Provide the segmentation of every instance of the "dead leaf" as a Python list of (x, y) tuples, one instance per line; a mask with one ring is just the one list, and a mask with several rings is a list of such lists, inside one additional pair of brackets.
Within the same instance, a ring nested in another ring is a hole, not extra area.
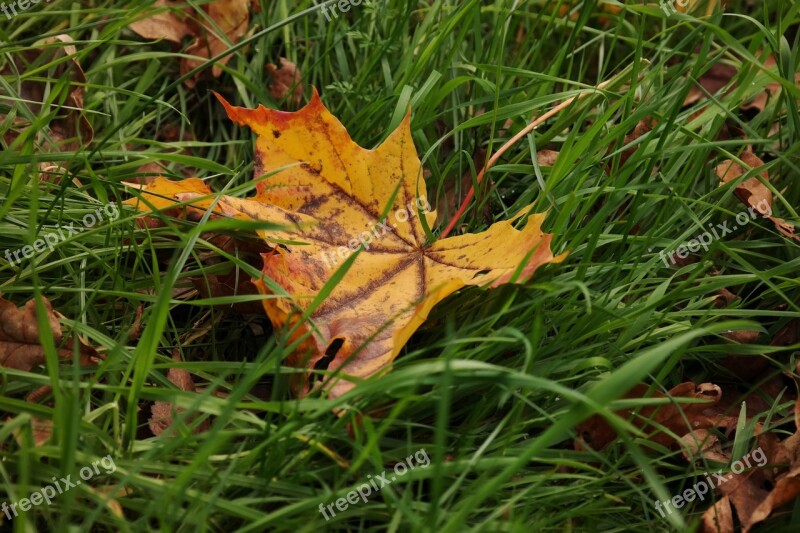
[[(697, 85), (692, 85), (683, 103), (684, 107), (691, 105), (707, 98), (706, 94), (715, 95), (733, 79), (739, 71), (737, 67), (726, 63), (718, 62), (713, 64), (709, 69), (698, 78)], [(729, 91), (733, 88), (732, 86)]]
[(180, 44), (183, 39), (194, 34), (194, 23), (190, 21), (187, 12), (189, 8), (185, 2), (173, 2), (166, 0), (156, 0), (152, 7), (153, 14), (130, 24), (129, 28), (139, 35), (147, 39), (165, 39), (174, 43)]
[[(752, 101), (740, 107), (744, 110), (754, 109), (762, 113), (766, 108), (768, 101), (777, 97), (782, 88), (781, 83), (773, 81), (769, 83), (764, 87), (764, 91), (760, 92)], [(764, 62), (765, 68), (772, 69), (777, 65), (775, 58), (775, 56), (770, 54)], [(795, 73), (795, 83), (796, 85), (800, 84), (800, 73)]]
[[(233, 121), (251, 127), (257, 134), (255, 172), (256, 178), (288, 165), (294, 165), (256, 184), (257, 196), (247, 199), (216, 195), (216, 214), (279, 224), (282, 229), (258, 230), (258, 234), (269, 246), (263, 256), (263, 278), (254, 281), (261, 294), (273, 294), (264, 278), (272, 279), (290, 296), (264, 299), (264, 308), (276, 328), (297, 326), (293, 339), (309, 335), (289, 363), (303, 368), (337, 370), (346, 366), (346, 376), (363, 379), (387, 369), (436, 303), (466, 285), (494, 288), (502, 284), (527, 281), (542, 264), (562, 261), (566, 254), (554, 258), (550, 250), (552, 235), (541, 232), (545, 214), (530, 214), (531, 206), (477, 234), (468, 234), (427, 243), (420, 216), (432, 227), (437, 213), (429, 210), (420, 164), (411, 135), (409, 114), (383, 144), (371, 151), (352, 142), (343, 125), (329, 113), (314, 90), (312, 101), (296, 113), (234, 107), (218, 96)], [(173, 208), (174, 199), (191, 200), (194, 208), (209, 209), (212, 200), (197, 199), (211, 192), (199, 179), (171, 182), (161, 179), (144, 188), (144, 197), (158, 208)], [(314, 298), (344, 261), (363, 243), (364, 247), (340, 282), (316, 309), (309, 308)], [(331, 396), (339, 396), (355, 385), (343, 379), (324, 385)], [(148, 208), (135, 198), (128, 202), (147, 212)], [(299, 393), (304, 394), (308, 388), (302, 382)], [(300, 321), (303, 312), (310, 315), (307, 321)], [(388, 205), (388, 218), (380, 216)], [(528, 217), (522, 229), (514, 228)]]
[(291, 99), (296, 107), (301, 102), (303, 90), (302, 76), (296, 64), (280, 56), (279, 60), (280, 67), (270, 63), (266, 65), (266, 70), (272, 80), (269, 86), (271, 96), (278, 101), (282, 101), (288, 95), (290, 91), (294, 91)]
[[(230, 272), (223, 274), (209, 274), (192, 278), (192, 283), (203, 298), (218, 298), (230, 296), (249, 296), (258, 294), (258, 290), (247, 274), (231, 265)], [(257, 248), (257, 244), (250, 240), (236, 239), (228, 235), (202, 235), (204, 239), (225, 252), (237, 257), (255, 268), (260, 268), (264, 261), (260, 258), (264, 247)], [(252, 314), (264, 314), (264, 307), (259, 300), (232, 304), (222, 304), (217, 307), (228, 309), (245, 315)], [(223, 259), (214, 252), (197, 254), (204, 265), (211, 265), (216, 264)]]
[[(676, 435), (683, 436), (694, 431), (730, 425), (732, 419), (724, 415), (717, 405), (722, 398), (722, 392), (719, 386), (709, 383), (697, 385), (691, 382), (685, 382), (671, 389), (666, 395), (656, 391), (649, 398), (689, 398), (710, 400), (704, 403), (674, 403), (658, 406), (644, 406), (637, 410), (631, 408), (617, 411), (618, 415), (648, 433), (648, 440), (666, 446), (676, 444), (675, 438), (660, 428), (666, 428)], [(577, 431), (580, 437), (575, 443), (576, 449), (582, 449), (587, 445), (596, 450), (601, 450), (613, 442), (618, 435), (609, 423), (600, 415), (594, 415), (577, 426)], [(646, 385), (641, 384), (635, 386), (621, 398), (642, 398), (650, 388)], [(638, 415), (631, 419), (635, 410)]]
[[(159, 0), (154, 6), (153, 14), (128, 26), (135, 32), (146, 39), (163, 39), (180, 44), (185, 37), (194, 37), (185, 54), (199, 58), (182, 58), (180, 65), (180, 72), (182, 76), (203, 64), (207, 60), (218, 55), (237, 43), (248, 30), (251, 0), (217, 0), (201, 5), (203, 13), (199, 13), (182, 3)], [(212, 77), (219, 77), (222, 72), (222, 67), (230, 61), (231, 55), (227, 55), (212, 66)], [(186, 87), (194, 87), (202, 72), (184, 81)], [(212, 20), (213, 24), (209, 23), (206, 17)]]
[(542, 149), (537, 152), (537, 163), (541, 166), (550, 167), (554, 166), (560, 152), (552, 150), (546, 149)]
[[(148, 426), (154, 435), (158, 436), (165, 432), (173, 425), (175, 416), (185, 412), (184, 408), (176, 406), (169, 402), (155, 401), (151, 408), (151, 416), (148, 421)], [(191, 392), (197, 392), (191, 375), (187, 370), (180, 368), (170, 368), (167, 373), (167, 379), (182, 391)], [(209, 324), (201, 328), (196, 323), (193, 330), (182, 338), (180, 346), (190, 345), (198, 339), (204, 337), (211, 329)], [(199, 433), (209, 430), (209, 421), (205, 418), (194, 428), (193, 433)], [(177, 362), (181, 362), (180, 349), (176, 348), (173, 352), (172, 357)], [(187, 426), (198, 417), (195, 413), (184, 421)]]
[[(783, 219), (772, 216), (773, 195), (770, 189), (756, 177), (752, 177), (745, 180), (736, 186), (734, 193), (740, 201), (749, 207), (751, 214), (755, 211), (771, 221), (782, 235), (792, 239), (800, 240), (800, 236), (796, 235), (794, 226)], [(715, 168), (715, 173), (724, 184), (737, 179), (746, 173), (741, 165), (731, 160), (726, 160)], [(748, 150), (741, 154), (740, 158), (750, 169), (757, 169), (764, 166), (764, 162)], [(760, 174), (765, 182), (769, 182), (768, 172), (764, 169)]]
[[(10, 301), (0, 298), (0, 366), (25, 371), (29, 371), (34, 367), (45, 363), (44, 349), (39, 340), (39, 331), (35, 300), (29, 300), (23, 308), (18, 308)], [(63, 359), (73, 359), (72, 343), (64, 339), (57, 313), (53, 311), (49, 300), (43, 298), (50, 329), (57, 347), (64, 345), (58, 349), (58, 356)], [(95, 362), (98, 353), (92, 348), (80, 343), (80, 354), (82, 362)]]
[[(658, 120), (652, 117), (640, 120), (637, 124), (632, 132), (625, 136), (623, 145), (628, 145), (651, 131), (658, 124)], [(639, 145), (635, 145), (623, 151), (620, 155), (620, 166), (624, 165), (627, 161), (639, 147)]]
[(734, 529), (733, 514), (729, 498), (725, 496), (720, 499), (712, 506), (705, 511), (702, 518), (702, 533), (733, 533)]
[[(445, 224), (450, 217), (455, 213), (466, 196), (476, 177), (471, 168), (464, 172), (459, 180), (449, 180), (445, 183), (443, 193), (438, 196), (438, 201), (436, 207), (437, 216), (436, 225)], [(475, 169), (481, 169), (486, 162), (486, 151), (480, 147), (473, 155), (473, 165)], [(487, 202), (483, 211), (484, 219), (488, 225), (492, 222), (491, 207)], [(491, 182), (488, 185), (490, 188), (493, 184)]]
[[(706, 99), (708, 94), (715, 95), (724, 87), (730, 83), (727, 93), (728, 95), (737, 85), (731, 82), (741, 70), (741, 65), (718, 62), (712, 65), (697, 81), (697, 85), (692, 86), (683, 103), (684, 107), (691, 105)], [(766, 108), (768, 101), (777, 97), (782, 88), (780, 83), (772, 81), (766, 84), (761, 92), (739, 106), (743, 110), (749, 110), (754, 109), (761, 112)], [(770, 54), (762, 61), (766, 69), (773, 69), (777, 64), (774, 55)], [(800, 84), (800, 73), (795, 73), (794, 79), (796, 84)], [(756, 53), (756, 57), (763, 57), (764, 53), (760, 51)]]
[[(2, 75), (17, 78), (15, 89), (16, 96), (5, 94), (0, 88), (0, 100), (14, 110), (13, 128), (4, 135), (5, 143), (12, 144), (22, 133), (31, 133), (33, 127), (38, 135), (38, 151), (45, 152), (75, 151), (91, 142), (93, 138), (93, 128), (84, 114), (84, 89), (86, 78), (77, 58), (77, 50), (70, 36), (62, 34), (42, 40), (35, 50), (27, 50), (14, 56), (13, 67), (9, 63), (3, 70)], [(43, 108), (46, 97), (56, 82), (66, 77), (71, 81), (64, 99), (54, 101), (47, 110)], [(65, 171), (58, 165), (51, 162), (40, 164), (40, 170), (48, 175), (61, 176)], [(39, 124), (33, 125), (29, 116), (38, 117), (52, 113), (47, 128)], [(36, 74), (36, 80), (24, 75), (51, 63), (58, 63)], [(0, 121), (6, 120), (6, 115), (0, 115)], [(69, 61), (63, 61), (63, 57), (69, 57)], [(45, 77), (50, 81), (38, 81)]]

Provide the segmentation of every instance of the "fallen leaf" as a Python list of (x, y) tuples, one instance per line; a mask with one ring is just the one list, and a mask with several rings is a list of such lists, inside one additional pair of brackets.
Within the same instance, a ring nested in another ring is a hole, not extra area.
[[(225, 274), (211, 274), (191, 278), (201, 298), (218, 298), (234, 296), (247, 296), (260, 294), (258, 289), (244, 272), (233, 267)], [(227, 308), (242, 314), (262, 314), (264, 310), (260, 301), (247, 301), (233, 304), (220, 304), (220, 307)]]
[[(639, 121), (632, 132), (625, 136), (623, 145), (628, 145), (651, 131), (658, 123), (658, 119), (651, 117)], [(624, 165), (627, 161), (639, 147), (638, 144), (623, 151), (620, 155), (620, 166)]]
[[(249, 20), (249, 12), (250, 2), (246, 0), (218, 0), (204, 6), (209, 16), (221, 30), (223, 35), (219, 34), (218, 30), (205, 23), (203, 26), (204, 30), (187, 50), (187, 54), (204, 58), (200, 60), (188, 59), (181, 61), (181, 76), (203, 64), (206, 60), (219, 54), (230, 48), (229, 42), (235, 45), (247, 31)], [(212, 71), (213, 77), (219, 77), (222, 72), (222, 67), (228, 63), (232, 56), (228, 55), (214, 64)], [(194, 78), (188, 78), (185, 82), (187, 86), (193, 87), (195, 83)]]
[[(751, 212), (755, 211), (771, 221), (782, 235), (792, 239), (800, 240), (800, 236), (796, 235), (794, 226), (783, 219), (772, 216), (773, 195), (770, 189), (756, 177), (752, 177), (745, 180), (736, 186), (734, 193), (740, 201), (749, 207)], [(715, 168), (715, 173), (724, 184), (738, 179), (746, 173), (741, 165), (731, 160), (726, 160)], [(740, 158), (749, 168), (756, 169), (764, 166), (764, 162), (748, 150), (741, 154)], [(765, 182), (769, 181), (768, 172), (764, 169), (760, 174)]]
[[(25, 371), (29, 371), (34, 367), (45, 363), (44, 347), (40, 344), (38, 320), (36, 314), (36, 300), (29, 300), (23, 308), (18, 308), (10, 301), (0, 298), (0, 366)], [(65, 341), (57, 313), (53, 309), (48, 299), (42, 298), (46, 310), (49, 327), (57, 347), (66, 345), (57, 349), (59, 357), (63, 359), (72, 359), (73, 355), (72, 344), (69, 339)], [(81, 361), (86, 363), (95, 361), (98, 353), (92, 348), (81, 343), (80, 348)]]
[(194, 34), (194, 23), (190, 21), (187, 13), (188, 7), (185, 2), (173, 2), (165, 0), (156, 0), (152, 7), (151, 15), (130, 24), (129, 28), (139, 35), (147, 39), (165, 39), (174, 43), (180, 44), (183, 39)]
[(301, 102), (303, 89), (301, 73), (295, 64), (285, 58), (281, 57), (279, 59), (280, 67), (270, 63), (266, 65), (266, 70), (272, 80), (269, 86), (271, 96), (278, 101), (282, 101), (292, 91), (292, 100), (295, 106)]
[[(679, 438), (694, 431), (730, 425), (732, 419), (724, 415), (717, 405), (722, 398), (722, 392), (719, 386), (709, 383), (697, 385), (691, 382), (685, 382), (673, 388), (665, 394), (655, 391), (650, 398), (688, 398), (710, 400), (703, 403), (674, 403), (658, 406), (643, 406), (637, 410), (632, 408), (620, 410), (617, 414), (648, 433), (647, 437), (650, 441), (666, 446), (675, 445), (677, 438), (661, 429), (666, 428)], [(575, 443), (576, 449), (583, 449), (587, 445), (596, 450), (601, 450), (616, 440), (617, 433), (603, 416), (594, 415), (577, 426), (579, 438)], [(621, 398), (642, 398), (650, 388), (646, 385), (641, 384), (635, 386)], [(634, 411), (638, 414), (633, 417)]]
[[(768, 101), (777, 97), (782, 88), (781, 83), (773, 81), (769, 83), (765, 86), (763, 91), (756, 95), (754, 99), (740, 108), (745, 110), (754, 109), (760, 112), (764, 111), (766, 109)], [(765, 68), (772, 69), (777, 65), (774, 55), (770, 54), (764, 62)], [(795, 83), (796, 85), (800, 84), (800, 73), (795, 73)]]
[(736, 67), (726, 63), (716, 62), (698, 78), (696, 85), (692, 85), (683, 103), (683, 107), (691, 105), (707, 98), (706, 94), (715, 95), (733, 79), (740, 70)]
[[(275, 328), (297, 326), (292, 340), (309, 335), (288, 362), (293, 365), (311, 369), (339, 370), (346, 365), (346, 377), (365, 378), (387, 369), (436, 303), (464, 286), (473, 285), (490, 288), (528, 280), (542, 264), (562, 261), (566, 254), (554, 258), (550, 250), (551, 235), (540, 231), (546, 214), (530, 214), (530, 205), (508, 220), (498, 222), (483, 232), (427, 242), (420, 216), (432, 227), (436, 214), (429, 206), (419, 161), (411, 135), (410, 113), (384, 143), (372, 151), (362, 148), (352, 141), (343, 125), (329, 113), (314, 90), (313, 100), (298, 112), (281, 112), (260, 107), (254, 110), (232, 106), (219, 96), (231, 119), (254, 130), (257, 135), (255, 165), (257, 195), (246, 200), (218, 194), (204, 200), (211, 190), (200, 180), (173, 182), (160, 179), (145, 187), (143, 197), (159, 209), (173, 209), (175, 200), (190, 201), (195, 209), (208, 209), (214, 201), (216, 215), (271, 222), (280, 228), (259, 230), (258, 234), (269, 246), (263, 255), (263, 278), (253, 281), (262, 294), (274, 294), (264, 279), (274, 280), (286, 294), (264, 300), (264, 307)], [(344, 260), (365, 243), (349, 270), (315, 310), (309, 306)], [(349, 379), (325, 380), (323, 386), (332, 398), (340, 395), (354, 387)], [(137, 198), (127, 201), (143, 211), (151, 210)], [(308, 391), (305, 381), (298, 386), (300, 395)], [(289, 165), (269, 178), (261, 177)], [(301, 320), (303, 313), (309, 314), (307, 322)], [(514, 228), (526, 219), (523, 229)]]
[[(165, 432), (173, 425), (175, 416), (183, 413), (186, 409), (174, 405), (170, 402), (160, 401), (155, 401), (151, 408), (151, 416), (148, 421), (148, 426), (154, 435), (158, 436)], [(196, 391), (192, 376), (187, 370), (180, 368), (170, 368), (167, 373), (167, 379), (182, 391), (191, 392)], [(190, 333), (184, 336), (181, 340), (180, 346), (186, 346), (207, 335), (210, 330), (210, 326), (200, 327), (196, 324)], [(193, 433), (200, 433), (208, 430), (210, 425), (208, 420), (204, 419), (194, 428)], [(172, 357), (177, 362), (181, 362), (180, 350), (176, 348), (173, 352)], [(198, 416), (194, 414), (185, 419), (185, 424), (190, 425)]]
[[(248, 30), (251, 0), (217, 0), (201, 5), (202, 14), (182, 3), (159, 0), (153, 5), (152, 15), (129, 25), (134, 32), (147, 39), (164, 39), (179, 44), (187, 37), (195, 38), (184, 52), (193, 58), (181, 58), (180, 71), (182, 76), (203, 64), (209, 59), (218, 55), (237, 43)], [(212, 77), (219, 77), (222, 72), (222, 67), (230, 61), (232, 55), (228, 55), (213, 64)], [(202, 72), (183, 81), (189, 88), (194, 87)], [(206, 17), (212, 20), (213, 24), (208, 21)]]
[[(13, 69), (10, 63), (2, 70), (2, 76), (16, 77), (15, 96), (6, 93), (0, 87), (0, 100), (14, 110), (13, 127), (3, 136), (6, 143), (10, 144), (23, 134), (37, 134), (37, 150), (48, 153), (75, 150), (92, 142), (93, 129), (84, 113), (84, 89), (86, 78), (77, 58), (77, 50), (70, 35), (61, 34), (39, 41), (35, 50), (27, 50), (14, 56)], [(52, 98), (51, 92), (55, 83), (67, 77), (70, 82), (63, 98), (57, 99), (44, 108), (45, 101)], [(40, 164), (39, 169), (47, 175), (59, 176), (65, 172), (59, 165), (49, 162)], [(33, 124), (29, 117), (40, 117), (51, 114), (46, 128), (39, 123)], [(58, 63), (37, 74), (35, 80), (24, 74), (29, 71), (33, 72), (51, 63)], [(6, 115), (0, 115), (0, 122), (6, 120)], [(69, 61), (62, 61), (63, 57), (69, 57)], [(49, 81), (40, 81), (43, 77)]]
[(559, 155), (559, 152), (557, 151), (546, 149), (542, 149), (537, 152), (537, 163), (541, 166), (550, 167), (554, 166)]
[(705, 511), (702, 517), (702, 533), (734, 533), (734, 527), (733, 514), (729, 498), (725, 496), (720, 499), (712, 506)]
[[(697, 84), (691, 87), (683, 103), (684, 107), (705, 100), (708, 94), (714, 96), (724, 87), (730, 84), (727, 94), (737, 87), (736, 83), (731, 83), (741, 70), (742, 66), (720, 62), (716, 62), (697, 80)], [(772, 81), (766, 84), (760, 92), (750, 99), (739, 106), (743, 110), (749, 110), (753, 109), (762, 112), (766, 107), (769, 100), (776, 98), (782, 88), (779, 82)], [(774, 69), (776, 62), (774, 55), (770, 54), (762, 62), (767, 69)], [(800, 73), (795, 73), (794, 79), (796, 84), (800, 84)], [(764, 53), (760, 51), (756, 53), (756, 57), (763, 57)]]

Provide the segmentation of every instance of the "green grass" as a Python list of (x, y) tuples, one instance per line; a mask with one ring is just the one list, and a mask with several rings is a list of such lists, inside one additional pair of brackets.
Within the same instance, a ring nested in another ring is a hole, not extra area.
[[(266, 317), (226, 312), (235, 298), (186, 298), (195, 287), (190, 279), (237, 270), (242, 280), (258, 273), (238, 253), (221, 255), (205, 234), (211, 223), (168, 220), (165, 228), (144, 230), (128, 208), (115, 221), (78, 234), (14, 268), (0, 256), (0, 293), (17, 304), (46, 296), (65, 317), (63, 327), (104, 350), (106, 358), (97, 368), (49, 364), (30, 373), (0, 368), (0, 501), (14, 502), (110, 453), (117, 467), (0, 526), (9, 530), (184, 531), (285, 531), (354, 530), (621, 531), (695, 527), (708, 502), (696, 502), (662, 520), (652, 503), (688, 488), (706, 469), (632, 431), (602, 452), (574, 451), (575, 426), (594, 412), (607, 414), (628, 388), (641, 381), (663, 391), (685, 381), (718, 383), (735, 395), (760, 388), (767, 378), (794, 371), (798, 345), (779, 350), (731, 344), (721, 334), (731, 329), (760, 329), (762, 345), (800, 312), (800, 247), (760, 219), (717, 241), (690, 266), (667, 269), (658, 256), (744, 210), (730, 186), (719, 187), (713, 168), (750, 146), (768, 165), (776, 215), (797, 223), (800, 119), (797, 105), (798, 1), (729, 2), (725, 14), (667, 16), (660, 8), (629, 3), (619, 15), (604, 14), (587, 0), (568, 19), (540, 1), (392, 0), (354, 8), (329, 24), (310, 1), (266, 0), (221, 76), (186, 89), (179, 74), (180, 49), (140, 38), (127, 28), (148, 3), (97, 1), (39, 3), (10, 21), (0, 15), (0, 65), (8, 65), (49, 35), (70, 34), (86, 74), (85, 111), (95, 131), (93, 143), (71, 152), (46, 152), (44, 126), (54, 118), (48, 107), (32, 117), (19, 102), (19, 76), (3, 70), (0, 133), (8, 132), (15, 114), (41, 126), (4, 145), (0, 158), (0, 253), (31, 244), (50, 229), (78, 221), (91, 210), (131, 197), (122, 183), (136, 179), (145, 163), (161, 163), (165, 176), (177, 179), (189, 173), (244, 196), (253, 172), (253, 135), (229, 121), (211, 89), (238, 105), (293, 108), (270, 97), (264, 64), (285, 56), (302, 70), (307, 101), (312, 84), (359, 144), (372, 148), (390, 133), (411, 105), (413, 138), (426, 170), (429, 197), (440, 205), (456, 193), (479, 148), (491, 152), (549, 107), (618, 75), (626, 84), (582, 98), (512, 149), (481, 184), (459, 230), (478, 231), (533, 202), (537, 211), (550, 210), (545, 229), (555, 234), (554, 252), (571, 251), (567, 261), (541, 269), (530, 283), (491, 290), (464, 289), (437, 306), (387, 374), (336, 400), (292, 397), (288, 381), (299, 371), (282, 364), (291, 351), (286, 331), (273, 331)], [(318, 510), (423, 448), (431, 460), (326, 522)], [(716, 98), (699, 119), (681, 105), (691, 86), (717, 59), (735, 63), (737, 88)], [(785, 91), (761, 113), (739, 111), (739, 106), (775, 78), (758, 69), (758, 50), (774, 51)], [(153, 437), (146, 425), (151, 403), (170, 400), (186, 408), (178, 434)], [(783, 437), (792, 432), (793, 384), (759, 419)], [(759, 383), (739, 378), (719, 364), (729, 354), (770, 361)], [(64, 102), (69, 85), (47, 65), (21, 73), (22, 80), (46, 83), (50, 102)], [(623, 165), (624, 138), (640, 120), (653, 116), (659, 122)], [(800, 519), (800, 504), (784, 506), (760, 531), (779, 531)], [(32, 445), (31, 417), (53, 420), (53, 439), (43, 447)], [(180, 392), (166, 377), (169, 368), (185, 368), (193, 374), (198, 392)], [(42, 181), (41, 163), (64, 166), (72, 179)], [(535, 151), (547, 148), (561, 152), (554, 167), (537, 166)], [(48, 383), (54, 391), (36, 404), (24, 403), (25, 395)], [(741, 297), (723, 309), (713, 305), (720, 287)], [(191, 135), (173, 143), (160, 137), (168, 126)], [(736, 449), (745, 449), (753, 425), (736, 433)], [(141, 336), (130, 339), (138, 308), (144, 312)], [(49, 363), (56, 362), (52, 335), (44, 334)], [(193, 434), (190, 425), (209, 420), (209, 431)], [(118, 508), (102, 496), (113, 487)], [(730, 139), (718, 134), (726, 128), (739, 131)], [(203, 327), (208, 334), (186, 340)]]

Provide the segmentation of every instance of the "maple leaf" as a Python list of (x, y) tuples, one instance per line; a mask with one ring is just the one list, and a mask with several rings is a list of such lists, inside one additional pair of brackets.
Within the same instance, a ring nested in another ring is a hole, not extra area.
[[(433, 306), (460, 288), (471, 285), (492, 288), (508, 282), (526, 282), (542, 264), (562, 261), (566, 254), (554, 257), (550, 250), (551, 235), (540, 230), (546, 214), (530, 214), (530, 205), (508, 220), (497, 222), (481, 233), (456, 236), (428, 243), (421, 219), (431, 228), (437, 213), (429, 208), (421, 167), (411, 135), (410, 113), (384, 142), (372, 151), (354, 143), (341, 123), (324, 107), (315, 89), (312, 100), (298, 112), (234, 107), (217, 94), (231, 119), (257, 133), (255, 169), (257, 195), (247, 199), (214, 194), (199, 178), (173, 182), (160, 178), (143, 188), (142, 198), (127, 201), (141, 210), (176, 208), (175, 200), (190, 203), (189, 212), (209, 209), (213, 202), (215, 215), (270, 222), (281, 228), (256, 231), (270, 247), (263, 255), (263, 277), (253, 281), (262, 294), (274, 294), (264, 279), (272, 279), (285, 293), (263, 300), (264, 309), (276, 328), (296, 325), (294, 340), (306, 333), (310, 334), (288, 362), (309, 369), (337, 370), (346, 365), (346, 376), (365, 379), (390, 366), (414, 331), (424, 322)], [(348, 271), (316, 309), (309, 306), (347, 257), (359, 250)], [(330, 396), (337, 397), (354, 386), (350, 381), (342, 379), (324, 384)], [(514, 228), (527, 215), (523, 229)], [(303, 382), (300, 393), (308, 391)]]

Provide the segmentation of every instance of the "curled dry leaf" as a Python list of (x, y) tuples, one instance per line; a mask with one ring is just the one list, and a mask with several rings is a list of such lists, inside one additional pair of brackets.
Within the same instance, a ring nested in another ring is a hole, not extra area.
[[(264, 279), (272, 279), (287, 295), (263, 300), (264, 308), (275, 327), (296, 326), (293, 339), (306, 338), (288, 362), (307, 369), (343, 370), (352, 378), (365, 378), (387, 369), (415, 330), (423, 324), (434, 305), (464, 286), (496, 287), (505, 283), (527, 281), (542, 264), (561, 261), (565, 255), (554, 257), (549, 249), (552, 236), (540, 230), (545, 214), (531, 214), (529, 205), (509, 220), (498, 222), (483, 232), (427, 242), (421, 218), (432, 227), (437, 213), (429, 210), (419, 159), (413, 144), (409, 114), (385, 142), (372, 151), (354, 144), (343, 125), (325, 108), (315, 90), (312, 101), (296, 113), (234, 107), (219, 97), (231, 119), (254, 130), (257, 135), (255, 167), (256, 178), (289, 166), (256, 184), (257, 195), (247, 200), (221, 195), (201, 200), (212, 192), (200, 179), (171, 182), (161, 179), (146, 187), (143, 197), (157, 208), (172, 208), (175, 199), (198, 198), (192, 202), (195, 209), (208, 209), (214, 200), (216, 215), (275, 223), (279, 228), (258, 230), (258, 234), (266, 243), (263, 256), (263, 278), (253, 281), (262, 294), (274, 294)], [(356, 250), (360, 250), (346, 274), (314, 309), (310, 305), (340, 266)], [(339, 396), (355, 386), (347, 379), (323, 382), (330, 396)], [(305, 382), (296, 384), (299, 394), (309, 390)], [(149, 210), (140, 200), (129, 200), (141, 210)], [(525, 221), (523, 229), (514, 227)]]
[(301, 72), (294, 63), (280, 56), (279, 60), (280, 66), (271, 63), (266, 65), (266, 70), (272, 80), (269, 86), (270, 93), (272, 97), (279, 101), (283, 100), (292, 91), (291, 101), (297, 106), (301, 101), (303, 89)]
[[(172, 2), (165, 0), (158, 0), (154, 5), (152, 15), (132, 23), (129, 28), (146, 39), (165, 39), (179, 45), (186, 36), (194, 38), (185, 53), (201, 59), (183, 58), (180, 65), (180, 72), (182, 76), (203, 64), (207, 60), (218, 55), (237, 43), (248, 30), (251, 0), (217, 0), (200, 6), (204, 13), (198, 13), (192, 8), (181, 2)], [(212, 74), (215, 78), (221, 76), (222, 68), (232, 58), (229, 54), (213, 65)], [(194, 87), (200, 73), (191, 78), (187, 78), (184, 82), (188, 87)], [(213, 24), (209, 23), (206, 17), (212, 20)]]
[[(736, 186), (734, 193), (740, 201), (749, 207), (751, 213), (757, 212), (772, 222), (780, 233), (791, 239), (800, 240), (800, 236), (796, 235), (794, 226), (783, 219), (772, 216), (773, 195), (770, 189), (756, 177), (752, 177), (745, 180)], [(724, 184), (736, 180), (746, 173), (741, 165), (731, 160), (726, 160), (715, 168), (715, 173)], [(740, 158), (750, 169), (757, 169), (764, 166), (763, 161), (751, 152), (747, 151), (742, 153)], [(768, 172), (764, 169), (760, 174), (764, 182), (769, 182)]]
[[(663, 427), (679, 437), (693, 431), (731, 425), (731, 418), (724, 415), (717, 405), (722, 398), (722, 392), (719, 386), (709, 383), (696, 385), (692, 382), (685, 382), (673, 388), (665, 394), (654, 392), (651, 398), (670, 398), (675, 399), (688, 398), (709, 400), (703, 403), (671, 403), (659, 406), (645, 406), (637, 410), (630, 408), (617, 411), (617, 414), (648, 434), (648, 439), (665, 447), (676, 443), (674, 436), (666, 432)], [(594, 415), (577, 426), (579, 438), (575, 443), (576, 450), (589, 446), (596, 450), (601, 450), (613, 442), (618, 435), (609, 423), (600, 415)], [(622, 398), (643, 398), (649, 389), (647, 385), (640, 384), (634, 387)], [(631, 418), (636, 411), (636, 416)]]
[[(45, 351), (40, 341), (38, 320), (36, 314), (36, 300), (30, 300), (21, 309), (9, 301), (0, 297), (0, 366), (29, 372), (35, 367), (45, 363)], [(73, 353), (71, 339), (64, 339), (59, 319), (61, 315), (53, 309), (48, 299), (44, 298), (43, 303), (46, 310), (49, 328), (52, 333), (58, 352), (58, 356), (63, 359), (72, 359)], [(52, 434), (52, 421), (32, 418), (32, 426), (34, 445), (39, 446), (45, 443)], [(80, 341), (80, 364), (96, 363), (99, 357), (95, 349)], [(49, 386), (41, 387), (30, 394), (26, 400), (31, 403), (36, 403), (42, 397), (51, 391)], [(22, 446), (22, 435), (19, 431), (14, 434)]]
[[(25, 371), (29, 371), (34, 367), (45, 363), (45, 351), (39, 340), (39, 330), (35, 300), (29, 300), (23, 308), (18, 308), (10, 301), (0, 298), (0, 366)], [(63, 338), (63, 333), (58, 319), (59, 315), (53, 309), (48, 299), (44, 298), (43, 302), (45, 306), (50, 330), (58, 349), (59, 358), (69, 359), (73, 357), (72, 344)], [(81, 343), (80, 348), (81, 363), (96, 362), (97, 352), (91, 347)]]

